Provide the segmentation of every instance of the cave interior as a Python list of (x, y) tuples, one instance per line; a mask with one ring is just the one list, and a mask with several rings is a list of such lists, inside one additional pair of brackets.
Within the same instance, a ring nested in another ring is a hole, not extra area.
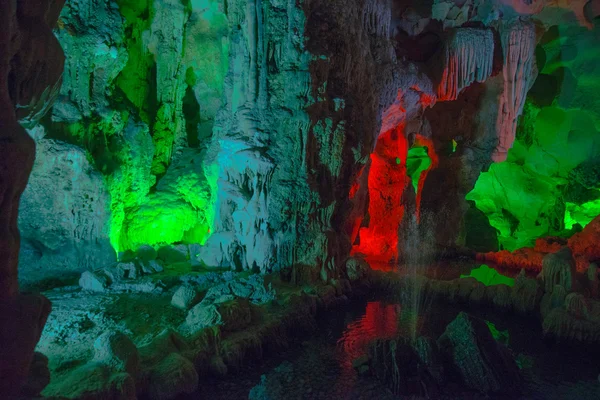
[(1, 0), (0, 11), (0, 397), (8, 399), (396, 399), (411, 396), (434, 399), (600, 399), (600, 0)]

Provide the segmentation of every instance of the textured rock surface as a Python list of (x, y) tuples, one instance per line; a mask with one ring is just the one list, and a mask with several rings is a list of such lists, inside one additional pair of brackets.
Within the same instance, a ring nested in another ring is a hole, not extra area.
[(454, 321), (448, 325), (445, 332), (438, 340), (439, 347), (452, 361), (452, 365), (456, 368), (465, 384), (471, 388), (483, 392), (496, 392), (509, 393), (519, 391), (522, 381), (519, 369), (507, 348), (495, 341), (484, 321), (461, 312)]
[(115, 254), (110, 245), (109, 236), (110, 200), (101, 175), (90, 165), (85, 153), (81, 148), (58, 141), (44, 139), (37, 142), (36, 159), (30, 180), (21, 200), (20, 207), (19, 227), (22, 238), (22, 246), (19, 263), (19, 279), (24, 284), (30, 284), (39, 280), (51, 278), (60, 279), (80, 273), (84, 270), (105, 266), (115, 261)]

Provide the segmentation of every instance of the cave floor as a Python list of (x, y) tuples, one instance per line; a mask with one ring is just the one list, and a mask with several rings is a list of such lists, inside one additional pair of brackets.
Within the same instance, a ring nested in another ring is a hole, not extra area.
[[(221, 399), (337, 399), (388, 399), (409, 398), (395, 396), (389, 389), (370, 376), (360, 376), (352, 366), (352, 361), (364, 353), (368, 342), (374, 339), (392, 337), (398, 332), (395, 325), (402, 307), (397, 303), (373, 299), (367, 302), (357, 301), (342, 309), (326, 312), (318, 317), (318, 331), (306, 340), (300, 340), (287, 351), (269, 356), (262, 363), (249, 365), (238, 374), (203, 384), (196, 394), (181, 396), (181, 400), (200, 398)], [(507, 343), (515, 355), (526, 381), (522, 396), (486, 395), (465, 391), (462, 387), (449, 385), (445, 394), (435, 398), (453, 400), (465, 399), (530, 400), (597, 400), (600, 396), (598, 351), (591, 352), (589, 347), (544, 341), (539, 326), (523, 317), (515, 317), (483, 310), (469, 310), (473, 313), (491, 322), (508, 336)], [(453, 306), (435, 305), (426, 311), (428, 315), (422, 329), (427, 334), (434, 336), (441, 334), (447, 323), (455, 318), (460, 309)]]
[[(351, 363), (365, 353), (367, 343), (373, 339), (391, 337), (398, 334), (398, 320), (402, 329), (402, 305), (397, 302), (384, 302), (374, 293), (371, 299), (354, 300), (318, 313), (316, 331), (293, 339), (285, 349), (275, 352), (265, 351), (260, 360), (247, 359), (238, 371), (231, 371), (223, 377), (203, 377), (197, 391), (179, 398), (243, 399), (253, 392), (254, 399), (265, 391), (274, 399), (390, 399), (397, 398), (384, 386), (370, 376), (360, 376)], [(93, 358), (93, 342), (103, 333), (109, 330), (120, 331), (128, 335), (138, 348), (148, 345), (158, 334), (166, 329), (176, 330), (186, 320), (186, 312), (170, 305), (172, 291), (157, 293), (93, 293), (82, 291), (77, 287), (62, 287), (43, 293), (52, 301), (53, 309), (37, 349), (48, 356), (53, 382), (59, 382), (75, 369)], [(573, 399), (590, 400), (600, 398), (598, 351), (589, 347), (543, 340), (540, 324), (529, 319), (488, 310), (468, 310), (493, 323), (499, 332), (506, 332), (506, 343), (512, 350), (526, 378), (526, 390), (521, 399)], [(423, 333), (436, 338), (461, 309), (457, 306), (433, 304), (419, 314), (420, 325)], [(277, 300), (259, 307), (266, 313), (288, 307), (289, 294), (298, 292), (299, 288), (272, 278), (267, 278), (277, 292)], [(461, 392), (459, 396), (448, 392), (443, 399), (494, 398)], [(470, 269), (472, 264), (444, 274), (444, 278), (451, 279)], [(427, 273), (439, 277), (440, 273), (433, 269)], [(299, 290), (309, 291), (316, 290), (305, 287)]]

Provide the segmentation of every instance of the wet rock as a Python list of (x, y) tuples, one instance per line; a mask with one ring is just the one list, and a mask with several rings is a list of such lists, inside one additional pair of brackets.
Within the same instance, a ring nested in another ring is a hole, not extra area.
[(430, 338), (421, 336), (417, 338), (412, 344), (413, 349), (415, 350), (420, 360), (421, 364), (436, 382), (436, 383), (441, 385), (445, 380), (445, 371), (438, 347), (435, 341)]
[(94, 361), (108, 365), (115, 371), (126, 372), (133, 376), (137, 375), (140, 363), (138, 350), (132, 341), (124, 334), (120, 332), (107, 332), (96, 339), (94, 343)]
[(80, 276), (79, 284), (82, 289), (91, 291), (96, 292), (105, 292), (110, 284), (108, 277), (98, 272), (86, 271)]
[(495, 341), (484, 321), (461, 312), (454, 321), (449, 324), (437, 343), (440, 349), (450, 361), (453, 367), (458, 373), (467, 387), (486, 393), (511, 393), (518, 392), (522, 384), (522, 379), (517, 365), (508, 349)]
[(551, 293), (554, 289), (556, 285), (560, 285), (568, 292), (573, 291), (574, 278), (576, 271), (575, 263), (571, 251), (568, 247), (566, 247), (556, 253), (546, 255), (543, 260), (543, 265), (541, 275), (544, 285), (544, 291), (547, 293)]
[(187, 310), (191, 308), (197, 301), (199, 296), (197, 292), (191, 287), (187, 285), (183, 285), (178, 288), (173, 295), (171, 300), (171, 304), (175, 307), (183, 310)]
[(50, 371), (48, 367), (48, 358), (44, 355), (38, 352), (35, 352), (31, 363), (29, 376), (22, 390), (22, 395), (29, 397), (38, 397), (43, 390), (50, 382)]
[(147, 392), (148, 398), (154, 400), (170, 399), (185, 393), (192, 393), (197, 390), (199, 378), (192, 362), (177, 353), (172, 353), (149, 371), (149, 382)]
[[(431, 362), (440, 358), (427, 352), (435, 351), (435, 347), (424, 348), (424, 343), (419, 344), (418, 350), (405, 338), (401, 337), (394, 339), (379, 339), (371, 343), (368, 350), (371, 361), (370, 366), (373, 373), (378, 379), (388, 386), (394, 394), (426, 396), (432, 395), (438, 391), (438, 385), (435, 378), (428, 371), (430, 365), (434, 369)], [(421, 359), (419, 352), (424, 356), (425, 360)]]

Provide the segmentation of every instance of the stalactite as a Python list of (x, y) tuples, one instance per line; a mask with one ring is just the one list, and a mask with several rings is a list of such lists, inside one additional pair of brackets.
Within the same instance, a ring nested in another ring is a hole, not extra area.
[(488, 30), (468, 28), (463, 28), (455, 31), (448, 42), (445, 47), (445, 66), (441, 81), (438, 87), (438, 98), (442, 101), (451, 101), (456, 100), (461, 91), (475, 82), (484, 82), (492, 73), (494, 49), (494, 41), (492, 31)]
[(390, 33), (391, 15), (391, 3), (387, 0), (367, 0), (364, 7), (363, 22), (363, 26), (367, 28), (369, 32), (380, 36), (389, 37)]
[(504, 59), (503, 73), (504, 81), (504, 90), (499, 102), (499, 108), (497, 126), (498, 144), (492, 157), (495, 162), (505, 161), (508, 150), (512, 147), (515, 137), (518, 118), (522, 113), (528, 91), (535, 79), (533, 71), (536, 41), (534, 23), (517, 21), (512, 23), (506, 24), (502, 27), (501, 35)]

